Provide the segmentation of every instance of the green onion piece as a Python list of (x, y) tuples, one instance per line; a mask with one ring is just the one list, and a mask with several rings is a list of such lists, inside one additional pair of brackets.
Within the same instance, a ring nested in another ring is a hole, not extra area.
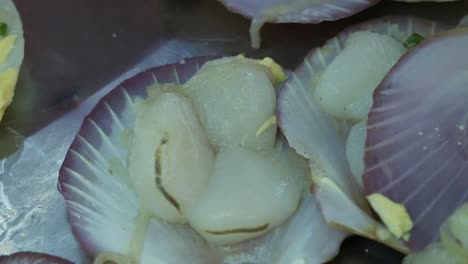
[(0, 36), (6, 36), (7, 34), (8, 29), (8, 25), (7, 24), (2, 22), (1, 24), (0, 22)]
[(418, 45), (418, 44), (424, 40), (424, 37), (417, 33), (414, 33), (410, 35), (404, 43), (405, 48), (407, 48), (408, 49)]

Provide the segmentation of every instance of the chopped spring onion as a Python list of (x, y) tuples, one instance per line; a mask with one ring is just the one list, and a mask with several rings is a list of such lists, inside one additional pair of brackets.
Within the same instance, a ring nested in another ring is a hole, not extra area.
[(1, 23), (0, 24), (0, 35), (2, 36), (6, 36), (7, 34), (8, 28), (8, 24), (3, 22)]
[(417, 33), (414, 33), (410, 35), (404, 43), (404, 46), (408, 49), (416, 46), (424, 40), (424, 37)]

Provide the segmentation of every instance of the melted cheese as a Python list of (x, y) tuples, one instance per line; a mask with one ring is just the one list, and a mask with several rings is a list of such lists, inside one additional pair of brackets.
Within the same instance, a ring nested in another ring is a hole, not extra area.
[(274, 83), (277, 83), (282, 82), (286, 80), (286, 76), (281, 66), (278, 64), (272, 59), (268, 57), (267, 57), (262, 60), (258, 60), (258, 63), (262, 65), (266, 66), (271, 70), (273, 77)]
[(18, 68), (10, 68), (5, 71), (1, 73), (0, 74), (0, 122), (4, 114), (6, 108), (11, 102), (13, 98), (14, 93), (14, 89), (18, 78), (18, 72), (19, 72)]
[(11, 52), (14, 46), (15, 42), (16, 38), (17, 40), (17, 35), (10, 35), (5, 37), (0, 40), (0, 64), (4, 64), (8, 56)]
[(401, 204), (395, 202), (391, 200), (385, 196), (381, 194), (376, 193), (371, 195), (367, 197), (372, 207), (380, 217), (384, 223), (388, 228), (390, 232), (398, 238), (409, 238), (406, 234), (410, 231), (413, 226), (413, 223), (405, 206)]

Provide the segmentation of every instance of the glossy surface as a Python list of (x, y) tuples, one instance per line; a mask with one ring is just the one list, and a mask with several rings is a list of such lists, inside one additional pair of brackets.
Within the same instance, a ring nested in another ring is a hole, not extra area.
[[(57, 173), (66, 151), (80, 125), (83, 118), (100, 97), (122, 80), (146, 68), (171, 62), (195, 55), (228, 55), (243, 52), (250, 56), (271, 56), (286, 68), (296, 68), (310, 48), (323, 42), (351, 23), (386, 14), (420, 14), (428, 18), (456, 23), (468, 9), (467, 1), (445, 4), (424, 4), (412, 5), (388, 2), (372, 8), (352, 18), (319, 25), (266, 25), (262, 32), (263, 48), (257, 51), (251, 50), (248, 35), (249, 22), (238, 15), (229, 13), (222, 5), (213, 0), (113, 0), (92, 1), (52, 0), (37, 1), (19, 0), (16, 3), (23, 20), (26, 44), (25, 59), (21, 72), (15, 100), (8, 111), (0, 130), (0, 254), (8, 254), (19, 251), (33, 250), (58, 255), (80, 263), (85, 259), (78, 247), (67, 224), (63, 201), (56, 189)], [(369, 246), (360, 239), (346, 244), (358, 249), (345, 251), (369, 262), (352, 262), (351, 258), (338, 258), (337, 263), (381, 263), (377, 257), (387, 256), (380, 247)], [(399, 263), (398, 256), (388, 255), (387, 263)]]

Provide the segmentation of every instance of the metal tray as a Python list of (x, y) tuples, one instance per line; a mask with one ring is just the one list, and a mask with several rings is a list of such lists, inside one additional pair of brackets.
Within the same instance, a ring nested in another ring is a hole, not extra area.
[[(299, 64), (309, 49), (322, 43), (347, 26), (374, 17), (386, 15), (410, 14), (454, 24), (468, 11), (468, 1), (439, 4), (408, 4), (386, 1), (355, 16), (340, 21), (323, 23), (319, 25), (279, 24), (266, 25), (262, 31), (263, 42), (261, 50), (251, 50), (248, 36), (249, 21), (228, 11), (215, 0), (79, 0), (47, 0), (39, 1), (15, 0), (23, 21), (26, 45), (25, 58), (21, 71), (15, 99), (0, 127), (0, 255), (23, 251), (35, 251), (48, 253), (67, 258), (78, 263), (88, 262), (73, 237), (67, 223), (64, 203), (56, 188), (57, 174), (67, 149), (79, 127), (82, 119), (102, 96), (122, 80), (146, 68), (173, 62), (195, 55), (230, 55), (242, 53), (255, 57), (271, 56), (286, 68), (292, 69)], [(358, 238), (352, 238), (344, 243), (342, 251), (333, 263), (400, 263), (401, 256), (373, 242)]]

